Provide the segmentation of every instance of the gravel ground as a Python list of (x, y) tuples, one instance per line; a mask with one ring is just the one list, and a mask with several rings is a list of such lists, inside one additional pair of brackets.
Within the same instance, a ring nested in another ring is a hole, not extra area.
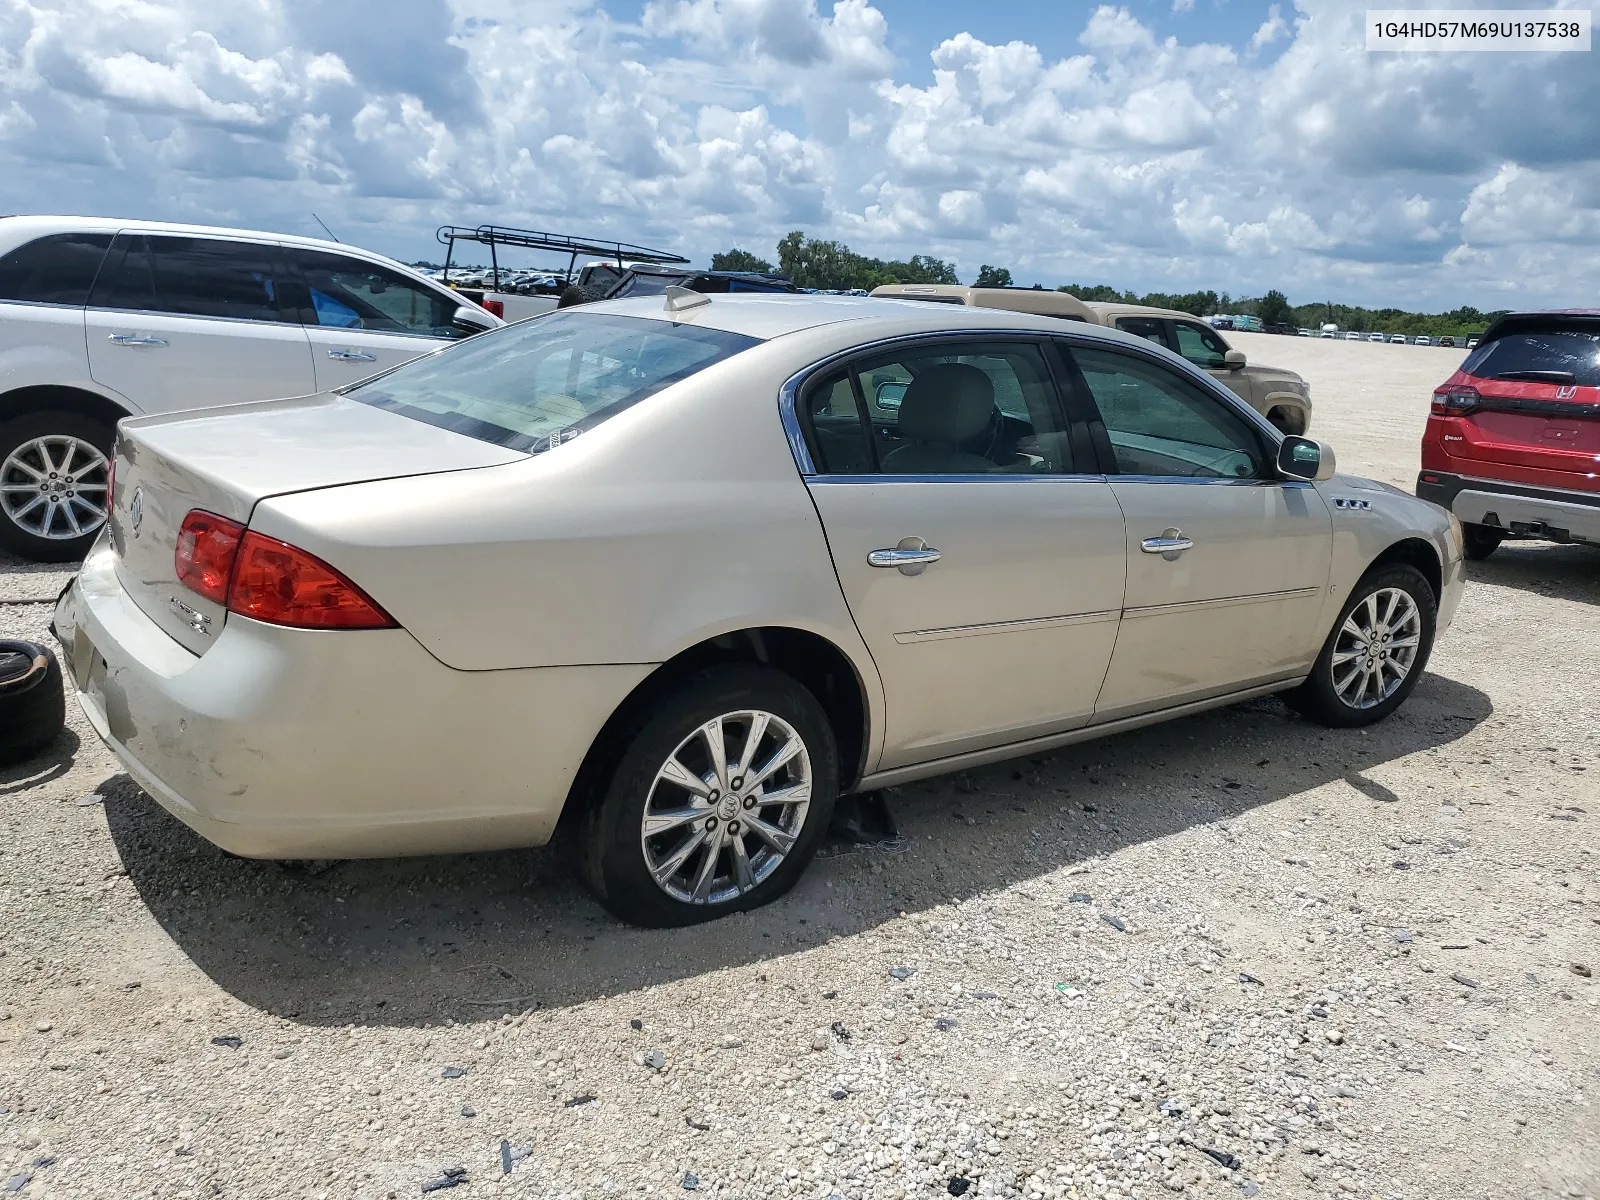
[[(283, 868), (223, 857), (142, 796), (76, 713), (51, 754), (0, 776), (0, 1187), (24, 1197), (404, 1197), (454, 1185), (458, 1195), (976, 1196), (1571, 1197), (1600, 1195), (1600, 961), (1600, 699), (1600, 553), (1525, 542), (1475, 567), (1461, 613), (1408, 706), (1374, 730), (1339, 734), (1308, 725), (1271, 700), (893, 792), (903, 843), (862, 851), (833, 846), (789, 898), (760, 912), (692, 930), (652, 934), (618, 926), (572, 884), (555, 854), (534, 852)], [(1428, 394), (1460, 353), (1239, 335), (1250, 356), (1301, 370), (1313, 381), (1317, 433), (1336, 443), (1347, 467), (1409, 485)], [(61, 575), (0, 564), (0, 601), (56, 593)], [(43, 636), (48, 606), (0, 604), (0, 632)]]

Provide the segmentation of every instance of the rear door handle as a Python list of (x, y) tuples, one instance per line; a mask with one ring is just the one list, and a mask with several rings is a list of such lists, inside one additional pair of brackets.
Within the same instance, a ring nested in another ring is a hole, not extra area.
[(108, 340), (116, 345), (135, 347), (147, 347), (168, 346), (168, 340), (160, 337), (140, 335), (128, 333), (113, 333), (108, 336)]
[(897, 568), (903, 575), (914, 576), (921, 573), (927, 566), (940, 560), (942, 556), (940, 551), (928, 546), (923, 538), (912, 536), (901, 539), (896, 547), (879, 549), (869, 552), (867, 559), (870, 566), (881, 568)]
[(375, 362), (378, 356), (368, 353), (343, 349), (330, 349), (326, 352), (329, 358), (342, 361)]
[(1194, 542), (1176, 528), (1167, 528), (1160, 537), (1145, 538), (1141, 543), (1141, 548), (1144, 553), (1161, 555), (1169, 560), (1175, 559), (1183, 552), (1193, 548)]

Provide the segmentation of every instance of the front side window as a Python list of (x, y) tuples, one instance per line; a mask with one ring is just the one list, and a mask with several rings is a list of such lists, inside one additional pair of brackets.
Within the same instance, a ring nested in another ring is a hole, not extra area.
[(454, 314), (462, 302), (385, 267), (335, 253), (293, 249), (288, 251), (299, 270), (308, 292), (309, 311), (302, 316), (306, 324), (324, 327), (406, 334), (453, 339), (466, 335), (453, 325)]
[(283, 295), (281, 258), (275, 246), (205, 238), (159, 235), (118, 235), (89, 302), (94, 306), (181, 315), (292, 323), (295, 318)]
[(511, 449), (536, 453), (559, 446), (655, 393), (759, 342), (746, 336), (656, 320), (605, 315), (567, 310), (487, 333), (437, 354), (429, 355), (344, 391), (349, 398)]
[(1074, 468), (1049, 369), (1039, 347), (1029, 343), (921, 343), (880, 355), (824, 378), (807, 391), (807, 410), (820, 469), (826, 473), (933, 474), (938, 475), (1066, 473)]
[(112, 239), (111, 234), (70, 233), (41, 237), (13, 250), (0, 259), (0, 299), (77, 306), (83, 306)]
[(1261, 440), (1246, 420), (1181, 376), (1136, 355), (1074, 346), (1070, 351), (1099, 411), (1111, 443), (1118, 472), (1125, 475), (1206, 478), (1252, 478), (1264, 476), (1264, 456)]
[(1200, 324), (1180, 321), (1173, 323), (1178, 352), (1182, 357), (1203, 368), (1210, 369), (1220, 369), (1226, 365), (1227, 344), (1210, 328)]

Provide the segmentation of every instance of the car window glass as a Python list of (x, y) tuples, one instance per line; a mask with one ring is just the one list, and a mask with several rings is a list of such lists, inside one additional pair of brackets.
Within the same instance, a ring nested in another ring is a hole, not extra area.
[(1189, 381), (1155, 363), (1130, 354), (1074, 346), (1071, 352), (1101, 415), (1114, 452), (1118, 472), (1127, 475), (1211, 478), (1248, 478), (1262, 475), (1263, 458), (1260, 439), (1243, 418)]
[(324, 327), (411, 334), (454, 339), (465, 335), (453, 325), (454, 314), (461, 302), (448, 295), (381, 266), (335, 253), (290, 249), (290, 253), (303, 278), (309, 295), (310, 312), (305, 315), (306, 323)]
[(1214, 331), (1202, 325), (1186, 322), (1174, 322), (1174, 330), (1178, 351), (1181, 356), (1202, 367), (1210, 369), (1224, 367), (1228, 347)]
[(81, 306), (86, 302), (89, 291), (112, 239), (111, 234), (69, 233), (38, 238), (13, 250), (0, 259), (0, 299)]
[(1163, 320), (1159, 318), (1139, 317), (1118, 317), (1116, 321), (1116, 328), (1146, 339), (1166, 348)]
[(1570, 329), (1508, 334), (1476, 348), (1462, 364), (1461, 371), (1479, 378), (1593, 387), (1600, 387), (1600, 333)]
[(874, 470), (887, 474), (1046, 474), (1072, 471), (1072, 462), (1049, 370), (1039, 347), (1023, 342), (922, 344), (865, 361), (853, 369), (870, 424), (870, 442), (876, 467), (867, 462), (846, 470)]
[(280, 260), (275, 246), (192, 237), (127, 235), (119, 236), (90, 300), (97, 306), (184, 315), (276, 322), (294, 319), (282, 296)]
[(487, 333), (414, 361), (343, 391), (352, 399), (512, 449), (536, 453), (555, 448), (666, 387), (758, 343), (758, 338), (662, 321), (565, 310)]
[(806, 388), (804, 405), (816, 469), (823, 474), (857, 474), (873, 472), (874, 464), (866, 429), (849, 375), (841, 369), (830, 374)]

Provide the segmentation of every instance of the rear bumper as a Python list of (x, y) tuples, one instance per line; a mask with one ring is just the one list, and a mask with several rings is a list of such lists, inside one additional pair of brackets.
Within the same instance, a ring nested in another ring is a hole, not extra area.
[(138, 783), (169, 812), (209, 840), (238, 855), (265, 858), (344, 858), (467, 851), (542, 844), (553, 831), (578, 767), (598, 729), (651, 667), (607, 666), (464, 672), (444, 667), (403, 630), (328, 632), (284, 629), (232, 615), (208, 652), (197, 657), (167, 635), (131, 601), (116, 578), (113, 553), (102, 543), (58, 602), (55, 623), (80, 703), (90, 722)]
[(1415, 494), (1453, 512), (1463, 523), (1495, 526), (1511, 532), (1561, 542), (1578, 542), (1600, 545), (1600, 492), (1590, 493), (1474, 478), (1429, 470), (1420, 474)]

